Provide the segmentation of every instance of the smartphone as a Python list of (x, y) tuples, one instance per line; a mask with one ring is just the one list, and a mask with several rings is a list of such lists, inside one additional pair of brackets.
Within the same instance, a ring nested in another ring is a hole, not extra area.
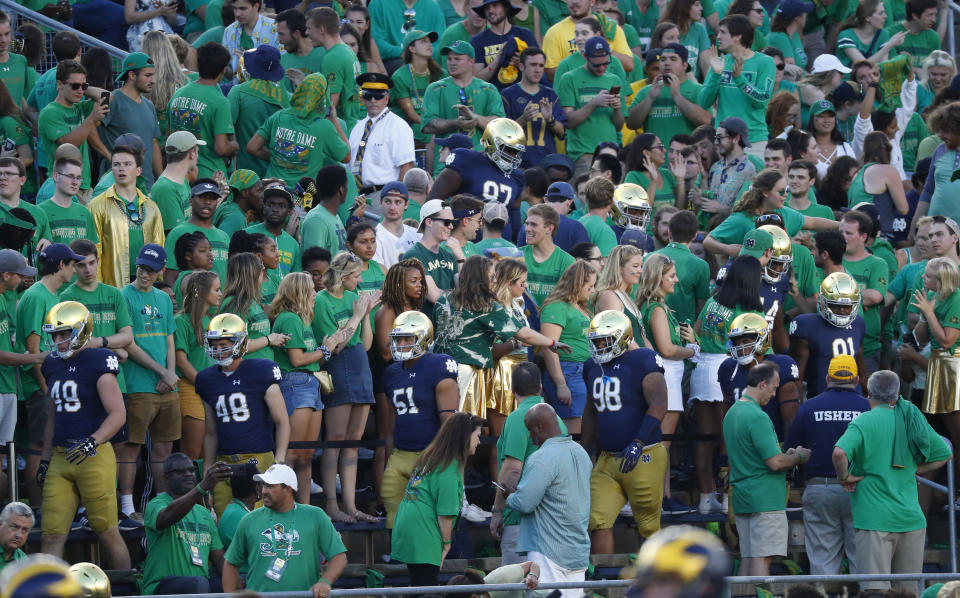
[(231, 477), (239, 479), (247, 475), (247, 471), (248, 463), (242, 463), (238, 464), (227, 464), (231, 471)]
[(102, 91), (101, 94), (100, 99), (100, 103), (104, 105), (108, 105), (110, 100), (111, 92), (109, 91)]
[(621, 86), (613, 86), (609, 91), (610, 94), (615, 95), (619, 95), (621, 90)]
[(502, 492), (507, 493), (507, 491), (505, 487), (498, 483), (494, 481), (491, 481), (491, 485)]

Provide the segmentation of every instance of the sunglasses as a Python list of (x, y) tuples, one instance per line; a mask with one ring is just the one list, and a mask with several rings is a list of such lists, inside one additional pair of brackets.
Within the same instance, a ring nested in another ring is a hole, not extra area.
[(780, 71), (786, 70), (785, 69), (785, 63), (779, 63), (776, 65), (776, 69)]
[(125, 206), (127, 213), (128, 218), (134, 223), (138, 223), (142, 218), (139, 205), (135, 203), (126, 203)]
[(592, 67), (595, 68), (607, 68), (610, 64), (610, 60), (606, 60), (608, 61), (596, 63), (598, 62), (591, 62), (587, 63)]
[(431, 218), (433, 221), (442, 223), (442, 224), (447, 227), (454, 228), (456, 220), (454, 219)]
[(81, 89), (85, 91), (89, 88), (89, 84), (85, 82), (83, 83), (79, 83), (73, 82), (75, 83), (71, 83), (67, 84), (75, 91)]
[(353, 253), (349, 252), (346, 257), (349, 262), (351, 262), (355, 263), (360, 261), (360, 258)]
[(730, 137), (729, 135), (725, 135), (721, 136), (722, 135), (716, 135), (714, 139), (715, 139), (716, 142), (721, 142), (722, 140)]
[(381, 100), (387, 96), (386, 92), (373, 92), (365, 91), (361, 93), (362, 99), (370, 101), (373, 100)]
[(467, 105), (467, 99), (466, 94), (464, 88), (460, 87), (458, 87), (459, 95), (460, 99), (460, 103), (464, 105)]

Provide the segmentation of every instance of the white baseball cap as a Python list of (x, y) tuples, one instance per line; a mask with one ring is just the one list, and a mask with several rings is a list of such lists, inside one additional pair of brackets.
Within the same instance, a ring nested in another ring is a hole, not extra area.
[(425, 219), (435, 215), (450, 206), (444, 201), (440, 199), (432, 199), (423, 204), (420, 209), (420, 216), (418, 230), (422, 230)]
[(264, 473), (253, 476), (253, 480), (259, 482), (267, 484), (280, 484), (288, 486), (295, 492), (298, 490), (298, 486), (296, 474), (291, 467), (283, 464), (273, 464)]
[(843, 65), (839, 59), (835, 56), (830, 54), (822, 54), (816, 58), (813, 64), (812, 73), (813, 74), (823, 73), (835, 70), (843, 74), (847, 74), (851, 72), (850, 68)]

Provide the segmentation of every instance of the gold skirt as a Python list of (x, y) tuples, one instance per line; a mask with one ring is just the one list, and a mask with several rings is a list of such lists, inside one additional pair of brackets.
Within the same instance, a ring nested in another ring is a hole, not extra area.
[(945, 414), (960, 411), (960, 361), (960, 357), (953, 356), (948, 352), (938, 350), (932, 352), (928, 365), (926, 385), (924, 391), (922, 411), (928, 414)]
[(512, 373), (514, 366), (527, 361), (527, 356), (525, 352), (523, 355), (517, 355), (509, 354), (502, 357), (497, 361), (493, 371), (491, 386), (491, 395), (492, 403), (487, 406), (506, 416), (513, 412), (517, 407), (515, 396), (512, 390)]
[(491, 381), (494, 369), (485, 368), (459, 363), (457, 380), (460, 393), (460, 400), (459, 411), (468, 412), (486, 419), (486, 409), (494, 407), (491, 391)]

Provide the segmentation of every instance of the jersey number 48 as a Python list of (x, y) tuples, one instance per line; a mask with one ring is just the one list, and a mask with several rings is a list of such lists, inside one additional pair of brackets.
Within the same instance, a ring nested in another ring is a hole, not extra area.
[(250, 411), (245, 394), (236, 391), (228, 396), (223, 394), (219, 395), (215, 407), (216, 414), (222, 423), (237, 422), (244, 422), (250, 419)]

